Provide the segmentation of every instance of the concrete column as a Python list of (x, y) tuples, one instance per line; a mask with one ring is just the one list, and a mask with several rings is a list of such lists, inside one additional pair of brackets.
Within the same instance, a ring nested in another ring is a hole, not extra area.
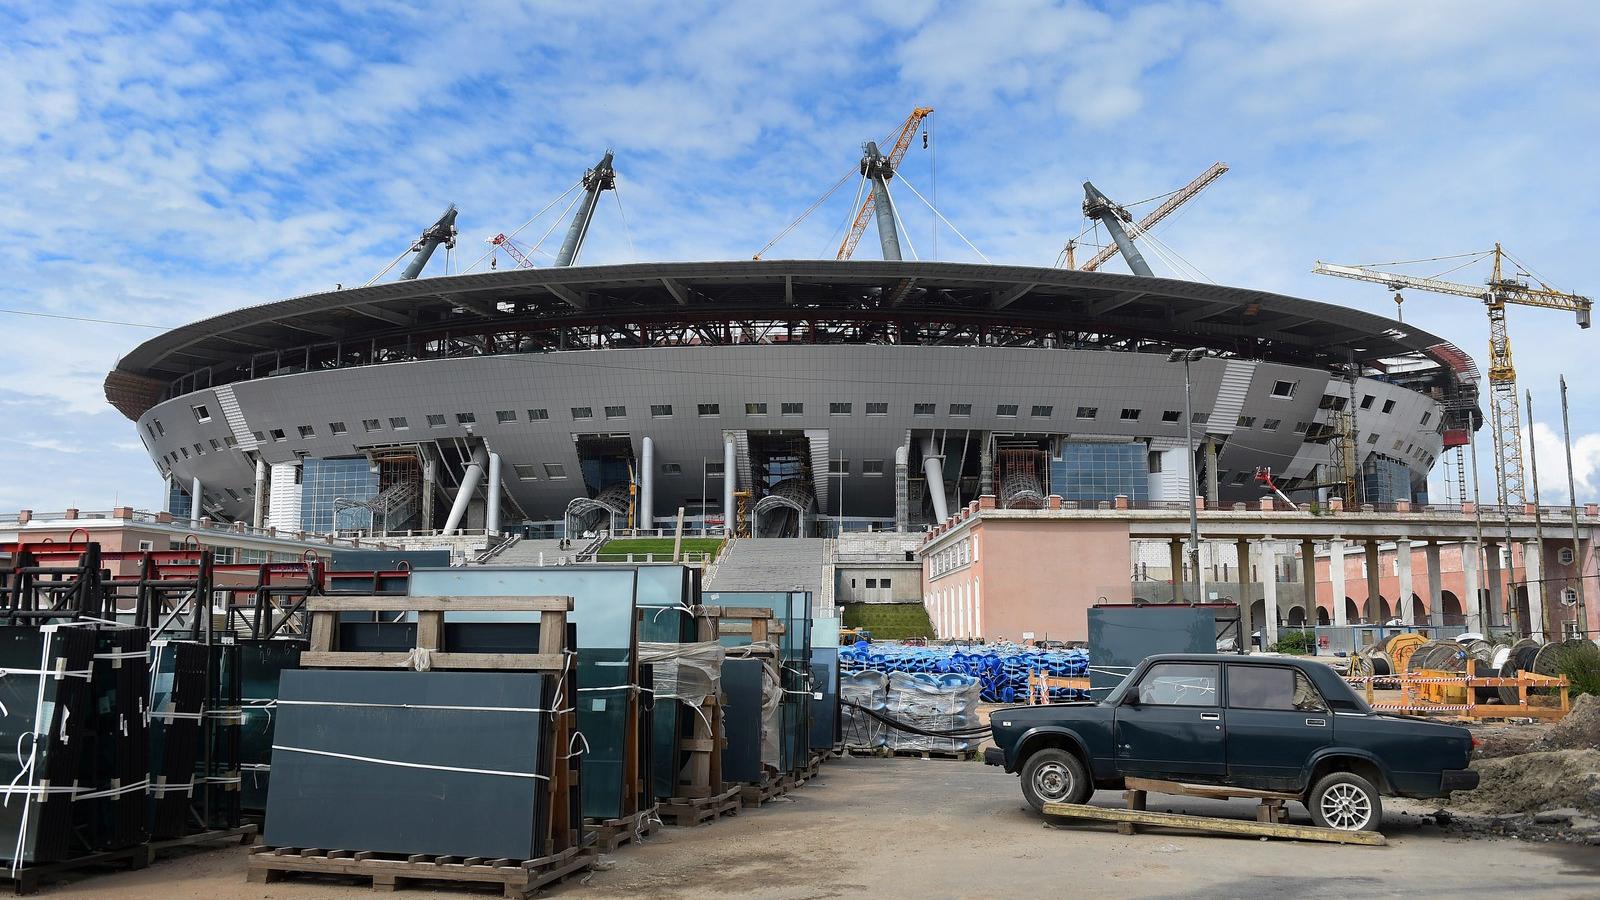
[(1381, 572), (1380, 568), (1381, 558), (1376, 540), (1367, 540), (1364, 545), (1364, 549), (1368, 598), (1368, 603), (1378, 624), (1384, 624), (1383, 613), (1381, 601)]
[(189, 518), (192, 524), (198, 522), (202, 515), (202, 504), (203, 488), (200, 480), (197, 476), (192, 479), (190, 489), (191, 501)]
[(474, 493), (483, 476), (487, 457), (485, 449), (480, 446), (474, 453), (464, 472), (461, 484), (455, 497), (444, 527), (441, 533), (447, 536), (455, 534), (464, 518)]
[(1318, 605), (1316, 600), (1315, 553), (1315, 543), (1310, 540), (1301, 540), (1301, 577), (1305, 596), (1304, 600), (1306, 613), (1305, 627), (1315, 627), (1318, 622)]
[(252, 524), (255, 528), (264, 528), (267, 505), (268, 481), (268, 468), (263, 458), (257, 457), (255, 464), (255, 475), (253, 501)]
[(1219, 502), (1218, 493), (1218, 456), (1216, 440), (1208, 435), (1205, 442), (1206, 482), (1205, 496), (1208, 503), (1214, 505)]
[(1464, 610), (1467, 616), (1466, 629), (1471, 632), (1483, 633), (1489, 619), (1482, 607), (1480, 592), (1478, 567), (1480, 547), (1476, 541), (1462, 541), (1463, 588), (1467, 596), (1464, 600)]
[(1536, 541), (1525, 541), (1523, 545), (1524, 569), (1528, 600), (1528, 622), (1526, 626), (1529, 636), (1536, 641), (1543, 641), (1545, 637), (1545, 599), (1542, 581), (1543, 575), (1543, 561), (1540, 557), (1541, 544)]
[(936, 519), (942, 523), (948, 516), (947, 503), (942, 471), (943, 457), (939, 455), (932, 436), (926, 436), (923, 440), (923, 454), (924, 472), (928, 493), (933, 506)]
[(1411, 549), (1411, 541), (1405, 537), (1396, 541), (1397, 568), (1400, 599), (1400, 617), (1404, 625), (1416, 625), (1411, 596), (1413, 592), (1413, 579)]
[(654, 504), (654, 445), (652, 437), (646, 436), (641, 439), (639, 528), (650, 529), (654, 528), (654, 518), (653, 514)]
[(1179, 539), (1170, 539), (1169, 544), (1170, 563), (1172, 575), (1172, 600), (1175, 604), (1184, 602), (1183, 591), (1184, 576), (1183, 565), (1183, 541)]
[(1345, 542), (1342, 538), (1336, 538), (1330, 542), (1329, 564), (1332, 608), (1332, 621), (1337, 627), (1349, 625), (1346, 599)]
[(431, 533), (433, 526), (433, 516), (437, 477), (437, 460), (428, 458), (423, 467), (423, 492), (421, 500), (421, 531)]
[(894, 490), (895, 494), (895, 527), (897, 533), (906, 533), (909, 528), (908, 483), (909, 445), (900, 445), (895, 450)]
[(1444, 628), (1441, 572), (1440, 549), (1437, 541), (1429, 541), (1425, 546), (1425, 561), (1427, 585), (1429, 600), (1429, 620), (1431, 625), (1440, 629)]
[(501, 455), (497, 453), (489, 453), (488, 458), (488, 488), (485, 523), (486, 532), (492, 534), (500, 532), (501, 493), (502, 479)]
[(1253, 603), (1253, 597), (1247, 586), (1250, 581), (1250, 541), (1246, 538), (1237, 538), (1236, 543), (1237, 579), (1239, 583), (1240, 629), (1241, 646), (1247, 653), (1252, 647), (1251, 638), (1254, 628), (1251, 616), (1251, 607)]
[(1269, 648), (1278, 641), (1279, 621), (1279, 609), (1277, 591), (1277, 577), (1276, 573), (1277, 553), (1276, 543), (1269, 538), (1258, 541), (1259, 561), (1258, 565), (1262, 579), (1264, 596), (1264, 645)]
[(1487, 588), (1489, 609), (1485, 612), (1484, 627), (1494, 627), (1506, 625), (1504, 585), (1501, 562), (1501, 545), (1497, 542), (1486, 542), (1484, 552), (1488, 584)]
[(725, 435), (724, 441), (723, 492), (723, 513), (725, 534), (731, 536), (736, 530), (735, 488), (736, 484), (736, 445), (732, 435)]

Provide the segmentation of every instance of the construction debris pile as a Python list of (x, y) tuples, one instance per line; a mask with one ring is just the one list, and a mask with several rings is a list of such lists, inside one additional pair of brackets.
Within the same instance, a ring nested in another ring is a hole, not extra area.
[[(866, 672), (921, 674), (965, 674), (978, 680), (980, 697), (984, 702), (1003, 703), (1021, 702), (1027, 697), (1030, 675), (1069, 677), (1087, 676), (1089, 668), (1088, 651), (1079, 649), (1046, 650), (1010, 643), (962, 645), (932, 647), (914, 646), (892, 642), (859, 643), (840, 649), (840, 666), (844, 673)], [(1087, 698), (1083, 692), (1055, 686), (1051, 691), (1051, 701), (1056, 702)]]

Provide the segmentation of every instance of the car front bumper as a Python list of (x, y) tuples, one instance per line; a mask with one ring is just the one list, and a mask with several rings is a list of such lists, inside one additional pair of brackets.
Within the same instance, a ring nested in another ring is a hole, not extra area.
[(997, 747), (990, 747), (984, 749), (982, 758), (985, 765), (996, 766), (1004, 768), (1006, 763), (1004, 751)]
[(1480, 773), (1475, 770), (1468, 769), (1464, 770), (1447, 770), (1442, 772), (1441, 781), (1441, 790), (1445, 794), (1455, 791), (1469, 791), (1477, 788), (1480, 781)]

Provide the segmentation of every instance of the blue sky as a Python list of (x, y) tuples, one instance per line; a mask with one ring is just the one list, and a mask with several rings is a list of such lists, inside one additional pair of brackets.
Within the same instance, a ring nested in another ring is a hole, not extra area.
[[(914, 146), (902, 172), (992, 261), (1047, 266), (1080, 228), (1083, 179), (1125, 203), (1173, 190), (1218, 159), (1233, 170), (1155, 234), (1209, 279), (1393, 313), (1387, 290), (1308, 274), (1314, 259), (1359, 263), (1458, 254), (1503, 242), (1559, 288), (1600, 293), (1592, 245), (1600, 218), (1600, 174), (1591, 153), (1600, 135), (1600, 12), (1590, 3), (1428, 2), (945, 3), (922, 0), (757, 4), (401, 4), (23, 4), (0, 2), (0, 267), (0, 308), (170, 326), (236, 307), (370, 279), (451, 201), (461, 205), (458, 266), (475, 260), (489, 235), (516, 227), (567, 187), (608, 147), (616, 148), (621, 203), (602, 206), (584, 261), (746, 259), (855, 163), (862, 140), (882, 137), (916, 105), (935, 106), (933, 154)], [(104, 403), (100, 382), (117, 357), (154, 331), (0, 314), (8, 345), (0, 364), (0, 509), (160, 505), (163, 489), (129, 422)], [(1543, 496), (1564, 498), (1555, 379), (1569, 376), (1580, 497), (1600, 496), (1600, 399), (1584, 369), (1598, 342), (1561, 313), (1513, 309), (1510, 325), (1522, 384), (1536, 393)], [(1412, 293), (1406, 322), (1444, 336), (1483, 361), (1484, 313), (1470, 300)], [(767, 256), (830, 256), (854, 186), (850, 185)], [(933, 217), (904, 193), (899, 198), (913, 247), (933, 256)], [(948, 229), (937, 234), (940, 259), (977, 259)]]

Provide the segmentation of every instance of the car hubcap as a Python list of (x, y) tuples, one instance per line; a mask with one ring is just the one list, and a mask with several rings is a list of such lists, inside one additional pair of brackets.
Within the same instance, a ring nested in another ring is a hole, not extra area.
[(1045, 802), (1059, 802), (1070, 794), (1072, 786), (1072, 775), (1064, 764), (1053, 762), (1049, 762), (1040, 766), (1035, 772), (1033, 778), (1035, 791)]
[(1336, 784), (1324, 792), (1320, 801), (1321, 813), (1328, 826), (1340, 830), (1354, 831), (1363, 829), (1370, 821), (1372, 814), (1372, 805), (1365, 792), (1350, 784)]

